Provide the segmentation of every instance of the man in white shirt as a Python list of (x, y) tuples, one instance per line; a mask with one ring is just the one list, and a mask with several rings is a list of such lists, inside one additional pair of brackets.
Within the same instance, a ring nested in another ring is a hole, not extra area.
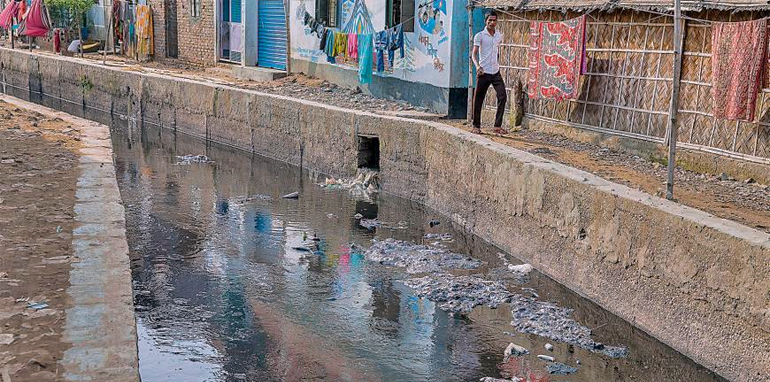
[(497, 97), (497, 109), (494, 127), (497, 134), (505, 134), (502, 125), (507, 96), (504, 82), (499, 70), (499, 63), (498, 58), (499, 46), (503, 39), (502, 33), (496, 31), (497, 13), (492, 10), (485, 17), (485, 29), (475, 35), (472, 57), (477, 73), (477, 84), (474, 97), (473, 112), (473, 133), (481, 134), (481, 125), (480, 114), (487, 91), (490, 85), (494, 87)]

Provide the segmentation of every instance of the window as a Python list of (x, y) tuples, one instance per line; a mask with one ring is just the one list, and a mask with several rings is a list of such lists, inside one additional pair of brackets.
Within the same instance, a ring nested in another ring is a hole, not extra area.
[(328, 27), (338, 27), (337, 18), (337, 8), (338, 0), (316, 0), (315, 17), (317, 21)]
[(386, 15), (386, 26), (389, 28), (404, 23), (403, 28), (403, 32), (414, 32), (414, 26), (415, 0), (387, 0)]
[(190, 0), (190, 13), (191, 17), (196, 17), (194, 18), (200, 17), (201, 9), (201, 0)]

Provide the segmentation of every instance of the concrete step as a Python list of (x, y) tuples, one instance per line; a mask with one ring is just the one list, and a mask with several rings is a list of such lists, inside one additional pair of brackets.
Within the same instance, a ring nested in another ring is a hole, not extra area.
[(239, 79), (259, 82), (272, 81), (281, 78), (286, 77), (287, 73), (284, 71), (266, 68), (242, 66), (232, 66), (232, 75)]

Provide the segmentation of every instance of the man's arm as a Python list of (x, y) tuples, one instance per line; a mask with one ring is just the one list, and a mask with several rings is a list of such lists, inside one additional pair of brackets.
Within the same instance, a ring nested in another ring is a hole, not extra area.
[(478, 58), (480, 49), (479, 45), (474, 45), (472, 52), (472, 61), (476, 69), (478, 77), (479, 76), (483, 74), (483, 70), (480, 65), (478, 61)]

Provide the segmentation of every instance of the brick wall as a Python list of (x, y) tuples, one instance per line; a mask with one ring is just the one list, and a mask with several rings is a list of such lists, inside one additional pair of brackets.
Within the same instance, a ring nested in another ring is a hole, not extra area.
[(216, 37), (215, 22), (215, 0), (201, 0), (201, 7), (200, 16), (195, 18), (191, 17), (191, 0), (177, 0), (178, 56), (180, 60), (195, 64), (206, 66), (212, 66), (216, 64), (216, 60), (215, 41)]
[(155, 56), (156, 59), (161, 59), (167, 57), (166, 47), (165, 22), (165, 13), (164, 0), (148, 0), (147, 3), (152, 9)]

